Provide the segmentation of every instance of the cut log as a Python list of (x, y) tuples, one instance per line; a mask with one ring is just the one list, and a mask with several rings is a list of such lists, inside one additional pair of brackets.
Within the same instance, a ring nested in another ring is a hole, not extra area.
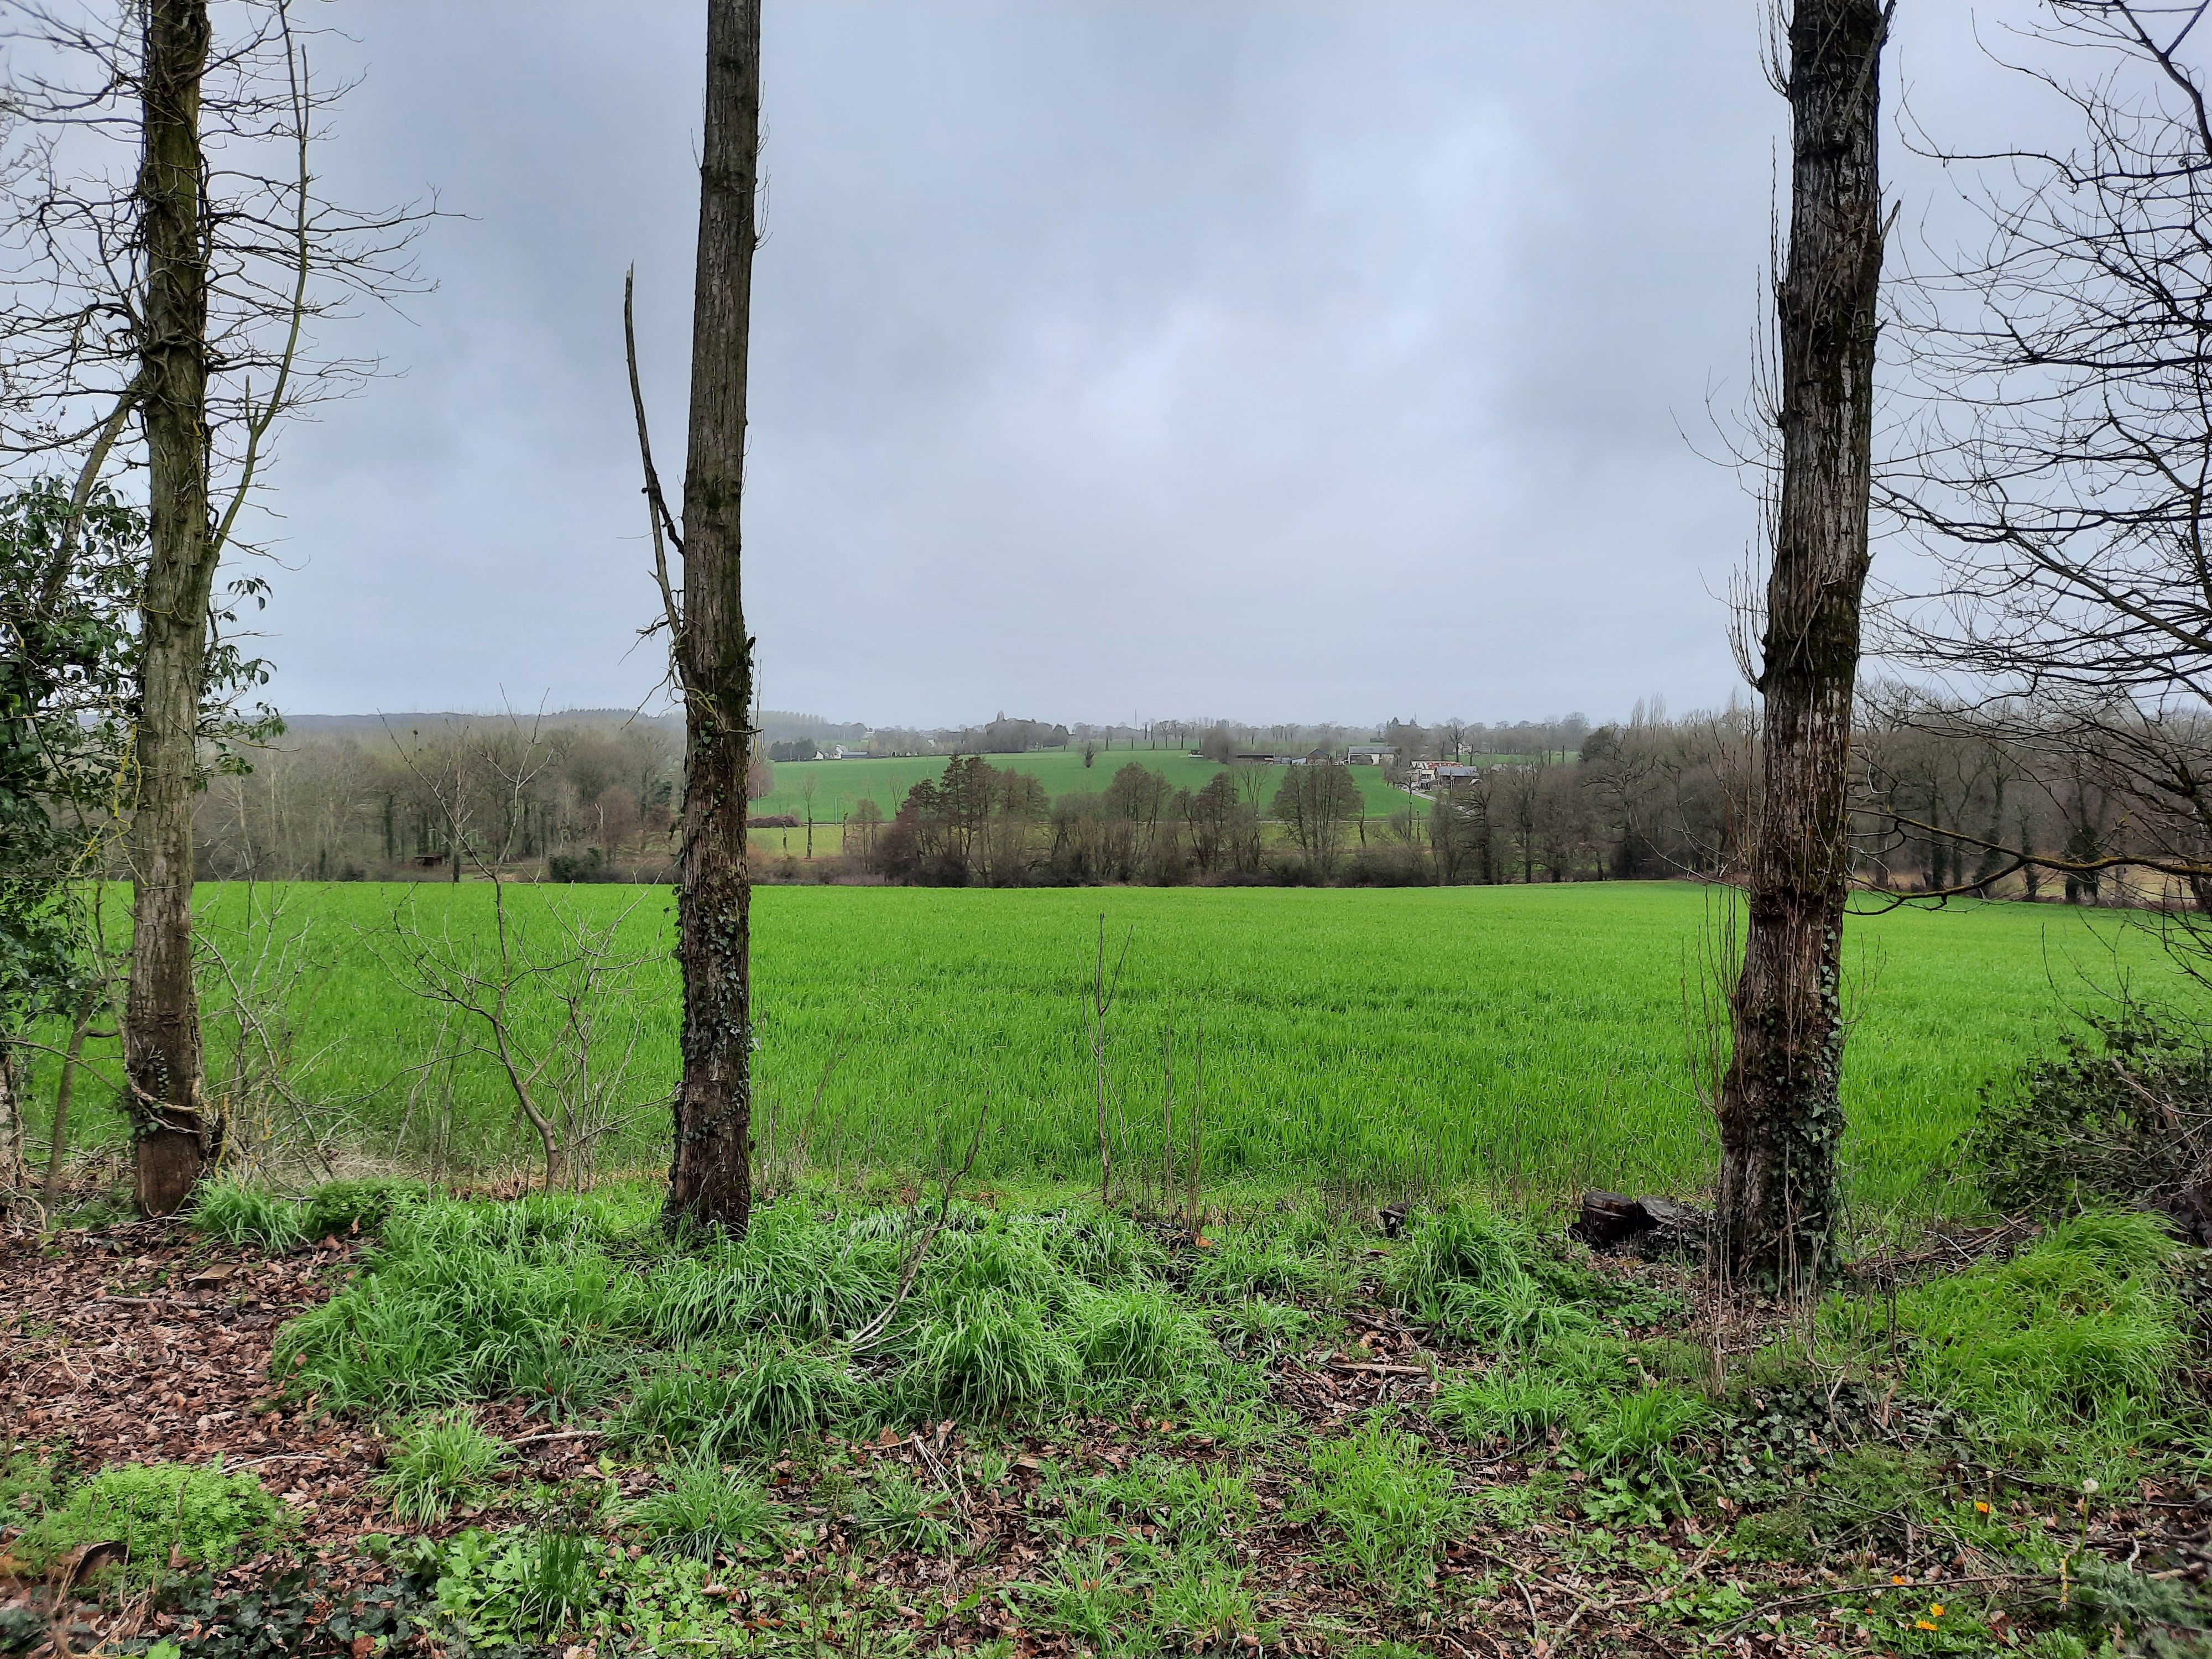
[(1633, 1241), (1664, 1243), (1701, 1244), (1711, 1219), (1705, 1212), (1656, 1194), (1634, 1198), (1615, 1193), (1591, 1189), (1583, 1195), (1578, 1219), (1570, 1231), (1595, 1249), (1607, 1249)]
[(1583, 1194), (1579, 1218), (1572, 1231), (1590, 1245), (1601, 1248), (1615, 1244), (1653, 1225), (1638, 1200), (1626, 1194), (1591, 1189)]

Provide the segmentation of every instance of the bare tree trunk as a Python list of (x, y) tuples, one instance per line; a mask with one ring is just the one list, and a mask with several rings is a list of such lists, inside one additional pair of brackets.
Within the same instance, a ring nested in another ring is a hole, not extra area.
[(81, 1062), (82, 1048), (89, 1031), (94, 1012), (93, 1005), (88, 1002), (74, 1018), (58, 1082), (50, 1133), (50, 1143), (45, 1185), (50, 1200), (59, 1193), (61, 1173), (67, 1151), (70, 1115), (76, 1075)]
[(143, 596), (139, 722), (135, 738), (136, 803), (131, 830), (134, 934), (125, 1025), (125, 1072), (136, 1149), (137, 1200), (146, 1214), (169, 1214), (182, 1206), (214, 1149), (215, 1133), (201, 1111), (202, 1048), (192, 959), (193, 811), (198, 720), (204, 686), (207, 617), (217, 553), (210, 530), (208, 472), (206, 214), (201, 192), (200, 85), (211, 40), (206, 0), (152, 0), (146, 23), (139, 225), (145, 267), (141, 400), (148, 441), (150, 550)]
[(1868, 569), (1873, 375), (1883, 230), (1878, 169), (1878, 60), (1888, 20), (1878, 0), (1796, 0), (1789, 21), (1788, 95), (1792, 111), (1792, 204), (1787, 261), (1778, 296), (1783, 458), (1759, 684), (1765, 707), (1764, 812), (1752, 861), (1746, 955), (1734, 1002), (1734, 1047), (1721, 1097), (1720, 1220), (1732, 1267), (1795, 1285), (1814, 1279), (1831, 1265), (1838, 1201), (1841, 933), (1849, 866), (1848, 792), (1853, 692), (1860, 651), (1862, 594)]
[(684, 491), (683, 600), (677, 655), (685, 697), (687, 745), (680, 857), (678, 956), (684, 980), (682, 1075), (674, 1109), (675, 1146), (665, 1215), (672, 1226), (688, 1220), (744, 1231), (750, 1206), (749, 908), (746, 827), (753, 659), (741, 608), (740, 544), (750, 277), (756, 240), (755, 200), (759, 112), (760, 0), (710, 0), (687, 471)]
[(27, 1183), (25, 1170), (21, 1089), (15, 1060), (13, 1043), (0, 1037), (0, 1188), (10, 1190)]

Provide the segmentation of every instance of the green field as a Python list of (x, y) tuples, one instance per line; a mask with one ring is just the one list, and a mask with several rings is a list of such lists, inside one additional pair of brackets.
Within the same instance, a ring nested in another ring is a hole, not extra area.
[[(1189, 1122), (1192, 1053), (1203, 1027), (1206, 1163), (1211, 1176), (1280, 1182), (1468, 1180), (1555, 1191), (1579, 1183), (1693, 1188), (1710, 1165), (1712, 1137), (1686, 1060), (1685, 988), (1720, 900), (1687, 884), (1448, 889), (958, 890), (763, 887), (754, 900), (761, 1102), (787, 1126), (807, 1119), (817, 1159), (925, 1164), (993, 1103), (984, 1167), (995, 1175), (1085, 1178), (1097, 1162), (1084, 1003), (1104, 915), (1109, 960), (1127, 943), (1127, 967), (1109, 1028), (1115, 1133), (1127, 1158), (1158, 1158), (1165, 1036), (1174, 1026), (1183, 1123)], [(2059, 1029), (2059, 1000), (2124, 963), (2142, 989), (2171, 980), (2151, 940), (2111, 914), (1992, 903), (1854, 920), (1849, 945), (1858, 1014), (1845, 1068), (1855, 1194), (1872, 1211), (1972, 1202), (1947, 1185), (1980, 1087)], [(352, 884), (257, 890), (258, 905), (278, 899), (277, 933), (310, 968), (294, 1004), (295, 1082), (312, 1100), (348, 1103), (372, 1149), (418, 1150), (436, 1097), (451, 1097), (455, 1150), (480, 1163), (509, 1162), (527, 1152), (492, 1061), (480, 1054), (425, 1075), (438, 1015), (381, 966), (371, 946), (408, 908), (422, 930), (481, 944), (492, 911), (489, 886)], [(541, 933), (563, 907), (623, 923), (628, 949), (647, 959), (612, 1006), (641, 1024), (627, 1094), (642, 1103), (664, 1092), (675, 1068), (675, 975), (665, 953), (672, 902), (664, 889), (509, 888), (513, 914)], [(209, 935), (235, 961), (244, 953), (245, 889), (203, 889)], [(663, 1119), (651, 1109), (614, 1157), (656, 1158)], [(120, 1118), (88, 1103), (78, 1122), (88, 1140), (119, 1135)], [(842, 1050), (815, 1118), (811, 1102), (830, 1058)], [(53, 1082), (49, 1058), (33, 1079), (41, 1097)]]
[[(872, 799), (886, 817), (892, 816), (915, 782), (940, 775), (948, 757), (918, 757), (775, 763), (772, 793), (753, 803), (756, 815), (805, 815), (805, 787), (811, 778), (816, 789), (812, 809), (816, 821), (834, 823), (863, 799)], [(1168, 748), (1099, 750), (1091, 767), (1085, 768), (1079, 748), (983, 757), (994, 766), (1034, 775), (1053, 798), (1074, 790), (1103, 790), (1117, 769), (1133, 761), (1163, 775), (1172, 787), (1199, 789), (1223, 769), (1215, 762), (1192, 758), (1186, 751)], [(1391, 787), (1382, 767), (1360, 766), (1347, 769), (1360, 786), (1372, 815), (1386, 817), (1407, 803), (1407, 793)], [(1271, 767), (1261, 805), (1264, 810), (1289, 769)]]

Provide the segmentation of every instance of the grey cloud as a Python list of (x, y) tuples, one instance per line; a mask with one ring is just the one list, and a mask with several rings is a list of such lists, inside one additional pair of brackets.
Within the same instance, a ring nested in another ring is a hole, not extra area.
[[(1096, 3), (1002, 0), (767, 0), (768, 238), (757, 271), (747, 592), (772, 704), (888, 722), (969, 720), (1001, 708), (1072, 720), (1220, 710), (1273, 718), (1611, 712), (1653, 690), (1678, 708), (1724, 700), (1735, 686), (1717, 591), (1754, 528), (1738, 483), (1683, 444), (1711, 385), (1740, 391), (1759, 307), (1780, 103), (1762, 81), (1758, 5)], [(337, 189), (375, 201), (436, 187), (452, 210), (422, 248), (439, 292), (351, 325), (347, 341), (406, 370), (288, 436), (276, 495), (288, 562), (270, 623), (281, 702), (301, 710), (626, 702), (648, 695), (659, 661), (634, 634), (651, 609), (617, 325), (622, 270), (634, 258), (661, 465), (680, 473), (701, 25), (696, 7), (383, 1), (337, 12), (367, 74), (323, 162)], [(1983, 88), (1959, 18), (1933, 12), (1915, 58), (1934, 88)]]

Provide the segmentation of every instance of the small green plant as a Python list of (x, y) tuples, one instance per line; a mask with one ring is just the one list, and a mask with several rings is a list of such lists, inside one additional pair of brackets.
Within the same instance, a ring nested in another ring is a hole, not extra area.
[(1340, 1536), (1342, 1553), (1371, 1580), (1391, 1589), (1401, 1597), (1413, 1597), (1433, 1587), (1435, 1556), (1447, 1533), (1465, 1516), (1467, 1505), (1454, 1492), (1452, 1470), (1432, 1457), (1420, 1439), (1372, 1416), (1344, 1438), (1316, 1444), (1310, 1455), (1316, 1480), (1310, 1505)]
[(1094, 1490), (1129, 1516), (1140, 1518), (1163, 1528), (1178, 1546), (1215, 1546), (1224, 1536), (1249, 1525), (1256, 1519), (1258, 1504), (1248, 1477), (1234, 1469), (1178, 1462), (1164, 1457), (1152, 1456), (1142, 1459), (1127, 1473), (1101, 1479)]
[(717, 1554), (734, 1558), (750, 1547), (774, 1543), (783, 1533), (777, 1508), (759, 1483), (696, 1452), (670, 1465), (665, 1471), (666, 1486), (636, 1503), (629, 1515), (659, 1549), (711, 1561)]
[(1534, 1443), (1575, 1422), (1583, 1408), (1582, 1394), (1569, 1383), (1522, 1370), (1498, 1370), (1478, 1377), (1456, 1379), (1441, 1385), (1431, 1413), (1440, 1422), (1477, 1442), (1502, 1440), (1513, 1448)]
[(480, 1501), (489, 1493), (489, 1477), (509, 1453), (506, 1444), (483, 1431), (466, 1407), (457, 1407), (419, 1417), (403, 1425), (373, 1486), (402, 1522), (418, 1525), (440, 1522), (455, 1508)]
[(43, 1560), (84, 1544), (120, 1540), (128, 1547), (128, 1571), (135, 1579), (156, 1577), (174, 1559), (198, 1567), (220, 1569), (289, 1534), (293, 1523), (288, 1510), (250, 1473), (227, 1474), (220, 1468), (167, 1463), (111, 1467), (85, 1481), (27, 1530), (19, 1546), (32, 1559)]
[(1863, 1445), (1842, 1452), (1802, 1498), (1738, 1522), (1736, 1540), (1753, 1555), (1811, 1564), (1838, 1551), (1901, 1550), (1916, 1522), (1924, 1528), (1934, 1515), (1943, 1485), (1938, 1458), (1887, 1447)]
[(1656, 1524), (1670, 1511), (1687, 1512), (1682, 1480), (1692, 1466), (1674, 1451), (1674, 1443), (1698, 1426), (1711, 1412), (1704, 1398), (1671, 1387), (1655, 1386), (1613, 1395), (1579, 1427), (1576, 1439), (1584, 1467), (1597, 1480), (1583, 1498), (1584, 1511), (1594, 1518)]
[(544, 1643), (564, 1634), (582, 1633), (606, 1594), (620, 1588), (601, 1576), (617, 1571), (619, 1553), (599, 1540), (574, 1532), (520, 1529), (495, 1535), (471, 1528), (435, 1550), (438, 1602), (477, 1650)]
[(891, 1548), (908, 1547), (924, 1553), (940, 1554), (950, 1549), (953, 1536), (950, 1519), (951, 1500), (943, 1489), (918, 1481), (901, 1469), (886, 1469), (870, 1484), (856, 1506), (849, 1525), (854, 1532)]
[(377, 1232), (410, 1190), (406, 1183), (389, 1178), (333, 1180), (319, 1187), (310, 1194), (301, 1219), (304, 1235), (308, 1240)]
[(1103, 1539), (1093, 1539), (1080, 1551), (1062, 1551), (1044, 1579), (1024, 1587), (1024, 1599), (1039, 1611), (1038, 1623), (1103, 1649), (1112, 1640), (1136, 1603), (1136, 1595), (1121, 1576), (1119, 1558)]
[(1152, 1613), (1155, 1627), (1176, 1649), (1184, 1652), (1233, 1651), (1239, 1645), (1257, 1645), (1259, 1630), (1254, 1598), (1243, 1571), (1203, 1550), (1178, 1553), (1152, 1593)]
[(1241, 1354), (1273, 1355), (1302, 1346), (1313, 1340), (1320, 1325), (1316, 1316), (1295, 1306), (1260, 1298), (1231, 1304), (1214, 1313), (1212, 1322), (1225, 1344)]
[(274, 1252), (295, 1249), (307, 1238), (301, 1202), (251, 1183), (232, 1172), (201, 1185), (194, 1201), (191, 1217), (195, 1229), (235, 1247), (255, 1245)]
[(49, 1510), (59, 1489), (58, 1454), (42, 1446), (16, 1448), (0, 1462), (0, 1526), (21, 1526)]

